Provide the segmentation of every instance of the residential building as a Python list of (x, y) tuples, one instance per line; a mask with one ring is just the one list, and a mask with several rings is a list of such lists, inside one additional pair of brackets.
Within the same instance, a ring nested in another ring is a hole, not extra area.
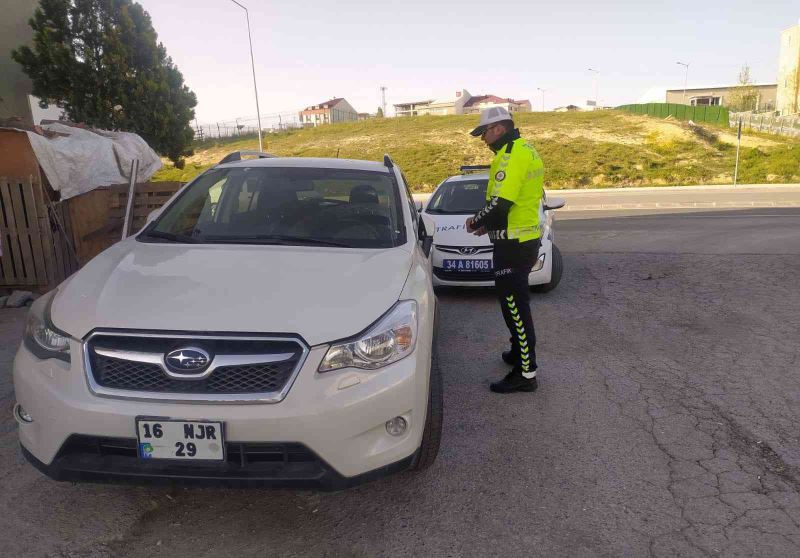
[(394, 104), (395, 116), (401, 117), (404, 116), (417, 116), (423, 114), (429, 114), (428, 108), (433, 101), (433, 99), (426, 99), (428, 100), (415, 101), (404, 103)]
[(779, 61), (779, 68), (776, 110), (783, 115), (800, 113), (800, 22), (798, 24), (782, 32)]
[(454, 98), (434, 99), (396, 104), (394, 106), (396, 116), (440, 115), (464, 114), (464, 108), (466, 104), (472, 97), (467, 90), (463, 89), (456, 92)]
[(505, 108), (509, 113), (518, 112), (531, 112), (531, 104), (529, 100), (514, 100), (510, 98), (503, 98), (493, 95), (480, 95), (471, 97), (464, 106), (464, 114), (472, 114), (479, 113), (483, 110), (488, 108), (499, 107)]
[(510, 98), (503, 98), (493, 95), (472, 96), (467, 90), (463, 89), (456, 92), (453, 98), (433, 99), (395, 104), (395, 116), (441, 115), (460, 114), (471, 114), (478, 113), (484, 109), (494, 107), (504, 107), (510, 112), (531, 112), (531, 104), (529, 100), (514, 100)]
[(341, 122), (354, 121), (358, 121), (358, 113), (344, 98), (335, 98), (328, 101), (307, 107), (299, 113), (301, 124), (305, 127), (315, 127), (320, 125)]
[(0, 118), (6, 118), (14, 116), (22, 118), (24, 123), (33, 124), (29, 96), (32, 91), (32, 84), (20, 65), (11, 58), (11, 50), (25, 44), (31, 45), (33, 37), (33, 32), (28, 22), (33, 16), (38, 3), (30, 0), (3, 0), (3, 18), (0, 18), (0, 77)]
[[(726, 106), (732, 89), (737, 88), (736, 84), (728, 86), (717, 86), (698, 88), (687, 88), (684, 95), (684, 88), (667, 89), (665, 102), (695, 106)], [(758, 96), (755, 110), (775, 110), (776, 106), (778, 84), (753, 84), (752, 87), (756, 89)]]

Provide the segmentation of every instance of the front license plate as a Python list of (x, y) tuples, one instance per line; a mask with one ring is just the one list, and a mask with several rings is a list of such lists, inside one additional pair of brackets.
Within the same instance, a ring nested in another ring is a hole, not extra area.
[(163, 419), (137, 418), (136, 422), (138, 443), (138, 456), (143, 459), (204, 460), (220, 461), (225, 459), (224, 446), (223, 422), (205, 421), (190, 421), (170, 419)]
[(447, 259), (443, 260), (443, 268), (448, 271), (479, 272), (487, 272), (492, 270), (492, 260)]

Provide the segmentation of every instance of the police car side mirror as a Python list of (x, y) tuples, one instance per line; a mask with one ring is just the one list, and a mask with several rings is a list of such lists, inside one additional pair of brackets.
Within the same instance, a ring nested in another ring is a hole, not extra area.
[(421, 213), (423, 210), (423, 205), (422, 201), (417, 201), (419, 200), (415, 201), (415, 205), (418, 212)]
[(435, 222), (429, 215), (421, 214), (419, 222), (419, 241), (420, 239), (422, 249), (426, 257), (430, 257), (431, 250), (434, 238), (435, 230)]
[(559, 209), (564, 207), (567, 201), (563, 198), (552, 197), (548, 197), (544, 204), (544, 210), (554, 210)]

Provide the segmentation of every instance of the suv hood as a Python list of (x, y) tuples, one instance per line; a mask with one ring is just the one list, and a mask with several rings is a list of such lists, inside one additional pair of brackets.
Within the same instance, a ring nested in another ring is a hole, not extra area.
[(102, 253), (61, 286), (52, 306), (51, 318), (55, 326), (79, 340), (96, 328), (110, 328), (210, 332), (293, 333), (302, 336), (310, 346), (333, 341), (359, 333), (376, 320), (398, 300), (411, 266), (411, 253), (402, 247), (382, 250), (350, 249), (299, 246), (148, 244), (130, 238)]

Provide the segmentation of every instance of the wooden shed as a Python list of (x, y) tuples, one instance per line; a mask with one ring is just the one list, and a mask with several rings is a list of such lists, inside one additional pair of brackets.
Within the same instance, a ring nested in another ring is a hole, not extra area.
[[(11, 129), (0, 129), (0, 273), (0, 290), (22, 289), (45, 292), (53, 288), (99, 253), (120, 240), (129, 189), (128, 185), (105, 186), (66, 200), (61, 200), (59, 193), (52, 189), (40, 167), (25, 132)], [(151, 211), (162, 206), (181, 186), (180, 182), (137, 183), (132, 212), (132, 232), (138, 231)]]

